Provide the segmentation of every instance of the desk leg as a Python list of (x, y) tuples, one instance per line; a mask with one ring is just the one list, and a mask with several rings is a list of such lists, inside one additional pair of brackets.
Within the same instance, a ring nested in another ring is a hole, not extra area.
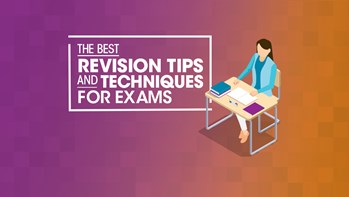
[(249, 120), (250, 126), (250, 155), (256, 154), (253, 152), (253, 125), (252, 120), (253, 119)]
[(258, 133), (261, 133), (267, 130), (271, 127), (274, 126), (274, 139), (268, 143), (257, 149), (258, 150), (253, 151), (252, 134), (253, 133), (252, 126), (252, 120), (250, 120), (250, 155), (253, 155), (257, 153), (267, 147), (276, 142), (278, 137), (277, 132), (277, 125), (279, 121), (277, 118), (277, 114), (278, 110), (277, 109), (277, 104), (274, 108), (275, 112), (275, 116), (274, 123), (265, 128), (261, 130), (260, 129), (260, 116), (258, 116)]
[(208, 110), (209, 106), (208, 108), (209, 103), (209, 99), (206, 97), (205, 96), (206, 100), (206, 130), (209, 130), (214, 127), (218, 125), (231, 117), (232, 117), (233, 113), (232, 112), (228, 115), (219, 120), (211, 125), (209, 125), (209, 112)]

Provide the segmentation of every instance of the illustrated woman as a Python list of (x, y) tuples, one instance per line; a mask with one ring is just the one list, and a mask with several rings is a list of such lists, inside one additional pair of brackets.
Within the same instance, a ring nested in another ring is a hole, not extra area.
[[(249, 63), (245, 69), (234, 82), (234, 85), (238, 84), (240, 80), (241, 80), (248, 74), (252, 71), (252, 86), (255, 89), (249, 93), (253, 96), (259, 94), (265, 94), (268, 96), (272, 96), (272, 90), (274, 86), (275, 79), (277, 70), (277, 67), (273, 60), (273, 54), (272, 45), (270, 41), (266, 39), (261, 39), (256, 42), (256, 53), (252, 57)], [(239, 124), (241, 128), (241, 131), (239, 135), (239, 139), (241, 139), (240, 143), (244, 143), (248, 140), (249, 133), (247, 129), (246, 120), (242, 117), (236, 114)]]

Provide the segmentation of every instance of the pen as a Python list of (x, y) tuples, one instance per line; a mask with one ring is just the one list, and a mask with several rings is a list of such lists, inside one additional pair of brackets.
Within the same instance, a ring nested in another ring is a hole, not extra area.
[(238, 106), (238, 103), (234, 102), (229, 99), (229, 102), (235, 105), (236, 106)]

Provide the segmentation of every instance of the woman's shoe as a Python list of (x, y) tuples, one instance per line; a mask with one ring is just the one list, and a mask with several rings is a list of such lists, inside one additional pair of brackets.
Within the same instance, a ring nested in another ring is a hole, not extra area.
[(245, 143), (247, 140), (249, 136), (249, 132), (247, 131), (242, 133), (242, 137), (240, 143)]
[(249, 132), (247, 130), (245, 131), (241, 130), (239, 135), (239, 139), (242, 139), (243, 137), (243, 132)]

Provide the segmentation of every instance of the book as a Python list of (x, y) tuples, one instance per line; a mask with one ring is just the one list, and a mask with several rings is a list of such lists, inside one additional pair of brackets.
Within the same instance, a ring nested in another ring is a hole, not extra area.
[(221, 94), (217, 94), (217, 93), (211, 90), (210, 92), (212, 92), (210, 93), (217, 97), (221, 97), (225, 95), (230, 92), (230, 89), (225, 92)]
[(248, 106), (243, 109), (244, 110), (252, 115), (253, 115), (264, 109), (264, 107), (255, 102), (254, 103)]
[(212, 93), (217, 96), (223, 96), (221, 95), (225, 94), (230, 91), (231, 87), (231, 86), (223, 81), (220, 82), (215, 85), (211, 87), (211, 93)]
[(236, 100), (244, 105), (248, 105), (257, 99), (257, 97), (253, 96), (250, 95), (250, 93), (243, 89), (239, 87), (235, 89), (228, 94), (228, 96), (229, 96)]

